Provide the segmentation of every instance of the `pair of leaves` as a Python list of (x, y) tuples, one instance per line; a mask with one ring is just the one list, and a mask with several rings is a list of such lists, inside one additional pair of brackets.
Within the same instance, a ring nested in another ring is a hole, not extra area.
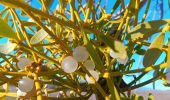
[(151, 46), (150, 44), (149, 48), (145, 54), (143, 62), (144, 67), (147, 67), (155, 64), (155, 63), (158, 59), (162, 53), (162, 50), (161, 50), (164, 39), (164, 34), (160, 34), (153, 42), (152, 44), (151, 42)]
[(133, 40), (141, 38), (148, 39), (148, 37), (149, 37), (156, 33), (160, 31), (160, 27), (163, 25), (167, 24), (169, 20), (153, 20), (155, 21), (145, 22), (140, 24), (136, 26), (128, 32), (127, 39), (129, 40)]

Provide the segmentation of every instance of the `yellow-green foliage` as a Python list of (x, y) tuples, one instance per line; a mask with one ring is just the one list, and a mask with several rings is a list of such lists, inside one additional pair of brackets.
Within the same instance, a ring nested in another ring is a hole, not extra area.
[[(105, 12), (105, 8), (101, 7), (101, 0), (95, 1), (97, 0), (88, 0), (84, 3), (81, 2), (85, 0), (59, 0), (59, 5), (52, 12), (49, 7), (53, 4), (54, 0), (39, 0), (42, 6), (41, 9), (34, 8), (23, 0), (0, 0), (0, 4), (5, 7), (0, 13), (0, 38), (8, 38), (9, 43), (5, 44), (0, 44), (0, 58), (2, 59), (0, 63), (0, 86), (7, 83), (7, 88), (0, 90), (0, 98), (5, 100), (5, 96), (9, 96), (19, 98), (28, 98), (40, 100), (60, 100), (64, 98), (72, 100), (83, 99), (87, 100), (93, 93), (99, 98), (109, 100), (142, 100), (144, 98), (136, 95), (128, 96), (123, 92), (128, 91), (129, 94), (131, 90), (144, 86), (159, 79), (163, 80), (165, 85), (168, 84), (165, 78), (164, 68), (170, 65), (170, 56), (168, 46), (169, 40), (164, 41), (165, 32), (169, 30), (170, 21), (169, 19), (163, 20), (156, 20), (145, 22), (146, 17), (151, 1), (152, 0), (145, 1), (147, 6), (141, 22), (141, 24), (138, 19), (141, 0), (130, 0), (127, 7), (125, 5), (124, 0), (117, 0), (109, 14)], [(78, 62), (78, 67), (73, 73), (67, 73), (63, 71), (61, 63), (64, 58), (68, 56), (72, 56), (75, 48), (79, 46), (85, 47), (89, 54), (89, 58), (95, 63), (95, 70), (99, 75), (99, 80), (95, 80), (95, 78), (90, 71), (86, 69), (82, 62)], [(32, 91), (28, 93), (29, 95), (19, 97), (16, 93), (11, 92), (8, 88), (12, 85), (18, 87), (18, 82), (24, 76), (34, 80), (35, 85)], [(131, 68), (134, 62), (138, 62), (139, 58), (131, 59), (134, 54), (144, 56), (143, 64), (144, 68), (137, 69)], [(24, 66), (23, 70), (20, 70), (18, 64), (20, 58), (25, 57), (31, 59), (34, 63), (28, 66)], [(157, 74), (152, 78), (144, 82), (136, 84), (145, 74), (152, 70), (156, 70)], [(132, 74), (136, 73), (142, 73), (128, 84), (126, 84), (122, 78), (123, 75)], [(158, 65), (155, 64), (162, 52), (168, 54), (166, 60)], [(151, 43), (147, 41), (152, 35), (159, 32), (161, 34)], [(117, 19), (113, 18), (113, 14), (116, 14), (116, 9), (120, 6), (121, 14), (118, 15)], [(49, 97), (48, 94), (53, 93), (60, 93), (60, 97)], [(85, 80), (88, 75), (93, 84), (89, 84)], [(111, 58), (110, 51), (111, 49), (115, 53)], [(48, 85), (56, 85), (51, 89), (47, 88)], [(142, 49), (143, 46), (148, 47), (148, 50)], [(150, 95), (149, 99), (153, 99), (152, 95)], [(70, 95), (67, 95), (66, 92), (70, 92)], [(80, 94), (85, 91), (85, 95)], [(126, 44), (122, 45), (125, 40)]]

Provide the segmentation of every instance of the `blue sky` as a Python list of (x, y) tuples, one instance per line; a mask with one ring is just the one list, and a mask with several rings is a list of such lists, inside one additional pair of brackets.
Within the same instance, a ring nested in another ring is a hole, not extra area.
[[(160, 18), (160, 10), (159, 6), (156, 6), (157, 0), (150, 0), (152, 1), (151, 4), (150, 8), (148, 12), (148, 17), (147, 15), (146, 21), (155, 20), (159, 20)], [(101, 6), (102, 5), (103, 7), (105, 3), (107, 4), (106, 8), (106, 12), (109, 13), (110, 13), (111, 9), (114, 4), (116, 0), (102, 0)], [(163, 8), (164, 10), (164, 14), (163, 19), (167, 19), (170, 18), (170, 11), (168, 7), (168, 0), (163, 0), (163, 4), (164, 4)], [(136, 68), (140, 68), (138, 67), (142, 68), (143, 67), (142, 63), (142, 59), (143, 57), (138, 55), (134, 55), (133, 58), (138, 58), (133, 67)], [(166, 87), (162, 85), (162, 81), (161, 80), (157, 80), (159, 81), (156, 81), (156, 89), (163, 90), (170, 90), (170, 87)], [(39, 9), (41, 8), (41, 4), (37, 1), (39, 0), (32, 0), (31, 5), (36, 8)], [(149, 78), (147, 77), (152, 77), (153, 71), (149, 72), (149, 74), (145, 75), (145, 77), (140, 80), (141, 82), (146, 80)], [(146, 4), (141, 11), (139, 13), (139, 24), (141, 20), (144, 12), (145, 7), (146, 9)], [(58, 0), (54, 0), (54, 2), (52, 6), (51, 5), (51, 10), (55, 9), (57, 4), (58, 4)], [(157, 62), (158, 63), (162, 62), (165, 58), (165, 54), (162, 54), (160, 58)], [(167, 32), (165, 38), (166, 41), (170, 36), (170, 32)], [(3, 44), (1, 43), (5, 43), (8, 41), (5, 39), (0, 39), (0, 43)], [(152, 84), (150, 84), (145, 86), (143, 87), (145, 88), (152, 88)], [(159, 33), (155, 35), (150, 38), (150, 41), (153, 41), (154, 39)], [(125, 77), (126, 80), (124, 81), (128, 82), (132, 80), (132, 79), (128, 77), (129, 78)], [(126, 5), (129, 1), (130, 0), (124, 0)], [(3, 8), (2, 5), (1, 7), (0, 5), (0, 12)], [(158, 0), (159, 3), (162, 0)], [(120, 10), (118, 9), (117, 9), (116, 12)], [(96, 2), (99, 0), (95, 0)], [(19, 11), (18, 12), (19, 14)]]

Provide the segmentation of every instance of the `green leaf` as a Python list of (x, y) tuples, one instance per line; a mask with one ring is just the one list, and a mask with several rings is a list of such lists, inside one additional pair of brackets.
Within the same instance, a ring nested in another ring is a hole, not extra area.
[(7, 54), (8, 54), (14, 50), (17, 45), (18, 44), (12, 43), (8, 43), (6, 44), (0, 44), (0, 53)]
[(17, 36), (10, 26), (2, 19), (0, 17), (0, 37), (4, 37), (13, 39), (17, 39)]
[(164, 41), (164, 34), (160, 34), (160, 35), (156, 37), (156, 38), (151, 44), (149, 47), (150, 48), (157, 48), (161, 49)]
[(164, 34), (160, 34), (151, 44), (149, 47), (149, 48), (146, 53), (144, 57), (143, 64), (146, 68), (147, 67), (155, 64), (155, 63), (158, 59), (162, 53), (162, 50), (161, 50), (164, 39)]
[(111, 93), (111, 99), (114, 100), (121, 100), (118, 92), (113, 82), (113, 79), (112, 81), (109, 77), (107, 80), (107, 84), (109, 89)]
[(160, 56), (162, 52), (160, 49), (156, 48), (151, 48), (150, 50), (149, 48), (145, 54), (143, 61), (144, 68), (145, 67), (147, 67), (155, 64), (155, 63), (158, 59)]
[(41, 29), (36, 33), (34, 34), (30, 41), (31, 44), (36, 44), (40, 42), (46, 37), (48, 36), (48, 33), (42, 29)]
[(161, 30), (159, 30), (161, 26), (167, 24), (169, 20), (153, 20), (155, 21), (145, 22), (140, 24), (136, 26), (128, 32), (127, 39), (129, 40), (133, 39), (132, 40), (140, 38), (142, 38), (146, 39), (152, 35), (160, 31)]

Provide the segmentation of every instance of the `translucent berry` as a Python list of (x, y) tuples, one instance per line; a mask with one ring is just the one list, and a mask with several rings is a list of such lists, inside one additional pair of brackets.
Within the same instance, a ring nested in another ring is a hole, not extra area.
[(91, 60), (86, 60), (83, 65), (87, 68), (86, 69), (90, 71), (90, 70), (94, 70), (95, 69), (95, 65), (93, 61)]
[(71, 56), (68, 56), (62, 60), (61, 66), (64, 72), (68, 73), (72, 73), (72, 72), (76, 71), (76, 70), (78, 66), (78, 62)]
[(118, 58), (125, 59), (127, 56), (126, 48), (125, 47), (121, 42), (117, 41), (114, 42), (115, 47), (113, 48), (116, 50), (112, 50), (111, 48), (110, 52), (110, 56), (113, 58)]
[(119, 53), (114, 51), (111, 49), (110, 50), (110, 56), (113, 58), (118, 58), (119, 57)]
[[(88, 72), (90, 72), (90, 73), (97, 82), (99, 78), (99, 75), (96, 71), (92, 70)], [(94, 81), (91, 79), (90, 78), (87, 74), (85, 75), (86, 81), (90, 84), (94, 84)]]
[(81, 46), (78, 46), (78, 48), (77, 46), (73, 52), (73, 56), (78, 62), (82, 62), (87, 60), (89, 56), (89, 54), (85, 47)]
[(33, 61), (28, 58), (20, 58), (17, 64), (17, 65), (21, 70), (25, 70), (23, 69), (27, 66), (31, 66), (33, 62)]
[(19, 89), (17, 89), (17, 95), (18, 97), (22, 96), (26, 96), (28, 94), (25, 92), (23, 92)]
[(115, 46), (115, 50), (110, 49), (110, 56), (113, 58), (117, 59), (117, 62), (121, 64), (126, 64), (128, 60), (128, 58), (125, 46), (124, 45), (123, 46), (121, 42), (117, 41), (115, 41), (114, 44)]
[(34, 80), (31, 79), (27, 77), (23, 77), (18, 83), (18, 88), (23, 92), (28, 92), (32, 90), (34, 85)]
[(117, 58), (117, 62), (121, 64), (126, 64), (128, 60), (128, 57), (124, 58), (126, 59)]

